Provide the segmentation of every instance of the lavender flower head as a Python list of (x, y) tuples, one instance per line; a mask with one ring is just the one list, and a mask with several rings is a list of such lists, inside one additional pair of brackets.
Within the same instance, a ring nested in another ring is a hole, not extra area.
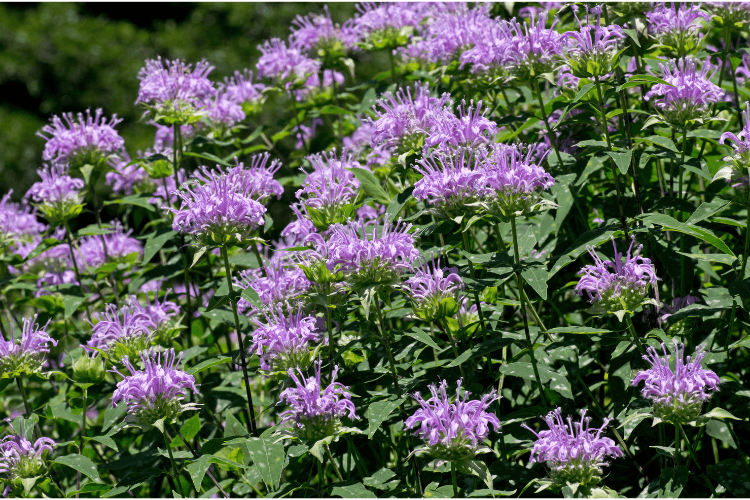
[(17, 245), (24, 242), (31, 242), (42, 233), (46, 230), (46, 226), (38, 221), (35, 214), (36, 210), (31, 207), (25, 202), (21, 204), (9, 201), (13, 191), (12, 188), (7, 194), (0, 199), (0, 244), (9, 242), (13, 245)]
[(447, 381), (443, 380), (439, 385), (429, 385), (432, 396), (426, 401), (418, 391), (412, 396), (422, 406), (404, 422), (407, 429), (418, 428), (414, 434), (424, 439), (426, 446), (423, 450), (441, 462), (459, 462), (472, 458), (478, 453), (489, 451), (489, 448), (481, 446), (490, 433), (490, 424), (496, 433), (500, 427), (499, 419), (495, 414), (486, 411), (498, 397), (494, 389), (479, 400), (468, 400), (470, 394), (467, 390), (462, 401), (460, 394), (460, 389), (463, 379), (457, 380), (456, 398), (452, 402), (447, 395)]
[(512, 35), (507, 41), (503, 51), (504, 55), (502, 63), (507, 71), (520, 81), (527, 81), (543, 74), (553, 72), (562, 62), (563, 36), (554, 30), (556, 19), (550, 28), (546, 28), (548, 12), (540, 12), (537, 17), (529, 17), (529, 24), (521, 24), (515, 19), (511, 20), (509, 26)]
[(49, 165), (36, 171), (42, 180), (33, 184), (26, 194), (36, 205), (51, 225), (59, 225), (80, 214), (83, 208), (83, 192), (84, 184), (83, 180), (73, 178), (68, 175), (68, 165), (60, 163)]
[(684, 57), (698, 47), (700, 41), (703, 36), (701, 32), (703, 25), (700, 20), (708, 22), (710, 19), (709, 15), (702, 11), (700, 3), (682, 3), (682, 5), (672, 2), (671, 7), (668, 3), (658, 4), (654, 10), (645, 14), (649, 23), (649, 33), (656, 38), (658, 42), (674, 51), (680, 57)]
[(242, 72), (235, 71), (233, 76), (225, 79), (222, 87), (225, 93), (226, 98), (241, 106), (245, 114), (249, 116), (257, 114), (260, 110), (265, 99), (263, 93), (265, 85), (258, 83), (253, 83), (253, 72), (247, 69)]
[(362, 40), (375, 49), (387, 49), (391, 50), (406, 44), (412, 36), (425, 16), (427, 4), (412, 3), (408, 2), (398, 3), (383, 2), (378, 4), (371, 2), (362, 2), (357, 5), (358, 13), (353, 21), (353, 30), (359, 34)]
[[(250, 269), (240, 272), (239, 277), (235, 279), (235, 286), (242, 290), (250, 288), (258, 294), (261, 304), (266, 308), (273, 310), (279, 305), (289, 303), (295, 306), (300, 302), (300, 296), (306, 292), (310, 284), (302, 270), (295, 267), (285, 268), (282, 262), (274, 261), (264, 267), (266, 275), (262, 274), (260, 269)], [(258, 312), (255, 307), (243, 298), (238, 301), (238, 310), (244, 314), (253, 314)]]
[(314, 361), (315, 373), (312, 377), (305, 377), (301, 371), (288, 370), (288, 375), (295, 382), (295, 387), (290, 387), (281, 392), (278, 404), (285, 403), (292, 407), (280, 414), (281, 424), (290, 423), (295, 435), (301, 439), (316, 441), (335, 434), (340, 428), (340, 419), (345, 416), (351, 419), (358, 419), (350, 394), (347, 387), (335, 381), (339, 368), (335, 366), (332, 373), (331, 383), (324, 388), (321, 383), (321, 361)]
[(114, 304), (106, 304), (105, 311), (92, 314), (96, 323), (90, 323), (92, 327), (92, 335), (86, 345), (88, 352), (92, 352), (94, 347), (108, 354), (109, 358), (115, 363), (122, 362), (127, 356), (137, 360), (138, 353), (149, 348), (155, 339), (154, 332), (154, 326), (148, 313), (141, 307), (131, 305), (119, 308)]
[(327, 266), (330, 271), (342, 271), (346, 277), (347, 282), (357, 288), (377, 284), (390, 284), (396, 281), (403, 272), (412, 269), (411, 262), (419, 257), (419, 252), (416, 248), (414, 238), (410, 233), (412, 224), (401, 223), (401, 218), (394, 224), (386, 217), (382, 226), (375, 223), (368, 226), (362, 221), (357, 222), (349, 221), (347, 225), (336, 224), (330, 227), (328, 246), (329, 257)]
[(300, 48), (294, 45), (287, 46), (281, 39), (274, 38), (257, 47), (262, 53), (256, 65), (259, 77), (273, 79), (279, 84), (288, 89), (294, 83), (302, 83), (311, 75), (317, 73), (320, 69), (320, 63), (305, 56)]
[(49, 321), (41, 328), (37, 323), (37, 314), (30, 318), (24, 318), (22, 332), (20, 339), (15, 339), (13, 324), (11, 322), (11, 340), (0, 339), (0, 378), (12, 378), (39, 372), (46, 363), (46, 356), (50, 351), (50, 344), (55, 347), (58, 343), (46, 331)]
[(124, 147), (124, 141), (113, 127), (123, 121), (114, 114), (111, 119), (103, 118), (103, 110), (98, 107), (93, 117), (88, 109), (85, 116), (78, 112), (77, 119), (73, 113), (64, 113), (61, 118), (57, 116), (53, 116), (50, 124), (46, 125), (36, 134), (47, 141), (42, 157), (44, 161), (49, 161), (57, 163), (67, 163), (74, 168), (79, 168), (87, 163), (96, 166), (106, 162), (110, 156), (120, 153)]
[(537, 439), (532, 448), (530, 462), (547, 462), (551, 477), (557, 485), (563, 486), (569, 483), (580, 483), (584, 485), (593, 485), (600, 481), (603, 467), (609, 465), (604, 460), (609, 456), (615, 458), (623, 457), (623, 453), (614, 441), (601, 435), (611, 420), (606, 418), (600, 428), (589, 428), (591, 417), (585, 417), (587, 410), (581, 410), (581, 421), (574, 423), (571, 417), (567, 417), (567, 426), (563, 420), (560, 407), (543, 417), (550, 429), (537, 433), (525, 424), (521, 425), (535, 434)]
[(631, 252), (635, 241), (633, 237), (624, 262), (623, 256), (617, 249), (614, 238), (612, 238), (615, 254), (614, 262), (609, 260), (603, 262), (591, 246), (586, 248), (595, 261), (595, 265), (586, 265), (578, 273), (581, 277), (576, 287), (576, 291), (580, 297), (586, 292), (591, 302), (601, 306), (608, 312), (626, 311), (631, 312), (643, 304), (649, 284), (655, 285), (658, 279), (650, 259), (640, 256), (642, 245), (638, 246), (635, 252), (631, 257)]
[(265, 312), (263, 320), (256, 320), (256, 328), (253, 334), (253, 343), (251, 351), (259, 356), (261, 369), (273, 372), (281, 372), (285, 373), (289, 370), (298, 369), (303, 370), (310, 366), (314, 355), (311, 349), (311, 344), (323, 345), (327, 343), (326, 339), (321, 335), (316, 326), (316, 318), (305, 315), (300, 307), (293, 308), (287, 307), (289, 313), (284, 313), (284, 308), (280, 306)]
[[(615, 24), (604, 27), (601, 23), (601, 5), (590, 9), (586, 6), (586, 23), (585, 27), (575, 13), (576, 19), (579, 25), (579, 30), (566, 32), (567, 39), (564, 51), (573, 75), (579, 78), (602, 77), (612, 71), (617, 63), (622, 42), (625, 36), (621, 27)], [(590, 13), (596, 15), (596, 22), (592, 23), (589, 17)]]
[[(680, 310), (690, 305), (695, 304), (700, 302), (700, 298), (692, 295), (688, 295), (684, 297), (674, 297), (670, 306), (663, 306), (658, 317), (658, 321), (660, 326), (667, 322), (667, 319)], [(670, 330), (674, 328), (678, 330), (687, 326), (688, 321), (682, 320), (670, 324), (667, 328)]]
[(307, 176), (301, 189), (296, 192), (296, 196), (303, 204), (306, 215), (318, 230), (323, 231), (333, 224), (338, 224), (346, 222), (354, 212), (355, 205), (360, 196), (360, 183), (349, 168), (363, 168), (356, 160), (356, 155), (346, 150), (338, 157), (335, 149), (330, 152), (311, 155), (306, 158), (311, 164), (313, 171), (308, 173), (303, 169)]
[(451, 148), (476, 150), (492, 142), (497, 131), (497, 124), (493, 121), (484, 116), (488, 111), (482, 108), (482, 100), (475, 106), (472, 100), (467, 108), (466, 102), (462, 101), (458, 109), (458, 116), (446, 113), (442, 115), (441, 119), (436, 120), (425, 141), (425, 147), (437, 147), (440, 151)]
[(721, 26), (727, 26), (733, 29), (742, 28), (750, 21), (750, 2), (741, 2), (737, 1), (725, 2), (718, 2), (709, 2), (707, 6), (709, 10), (713, 15), (711, 21)]
[(216, 171), (210, 171), (207, 167), (203, 166), (193, 176), (207, 186), (221, 177), (226, 177), (235, 190), (246, 193), (261, 204), (265, 204), (271, 196), (275, 196), (280, 199), (284, 189), (279, 182), (274, 179), (274, 175), (282, 166), (281, 162), (275, 159), (269, 162), (270, 158), (269, 153), (252, 155), (247, 167), (235, 157), (235, 167), (228, 168), (226, 172), (217, 164)]
[(111, 186), (114, 193), (121, 195), (131, 195), (140, 192), (148, 192), (153, 189), (153, 183), (149, 180), (149, 175), (139, 162), (132, 163), (128, 154), (124, 151), (122, 155), (109, 162), (113, 170), (106, 173), (105, 178), (107, 184)]
[(514, 34), (511, 28), (512, 24), (505, 20), (494, 20), (482, 31), (474, 32), (474, 46), (462, 52), (459, 58), (461, 69), (470, 64), (470, 73), (476, 75), (489, 83), (499, 78), (503, 81), (507, 80), (510, 75), (511, 68), (506, 66), (507, 54)]
[(130, 304), (134, 311), (145, 313), (149, 319), (148, 327), (152, 334), (153, 342), (163, 345), (167, 345), (179, 330), (179, 321), (174, 321), (174, 319), (180, 312), (180, 308), (175, 302), (167, 300), (169, 294), (172, 289), (168, 289), (160, 303), (157, 289), (152, 303), (148, 293), (146, 293), (146, 304), (144, 307), (133, 295), (129, 299)]
[(33, 443), (25, 436), (31, 433), (24, 430), (24, 419), (20, 418), (19, 433), (15, 435), (10, 435), (0, 440), (0, 472), (9, 484), (14, 496), (21, 496), (24, 487), (20, 480), (41, 476), (48, 470), (45, 459), (47, 454), (57, 445), (53, 439), (46, 437), (41, 437)]
[(149, 110), (154, 112), (154, 119), (158, 124), (170, 126), (177, 124), (182, 125), (197, 122), (201, 117), (199, 110), (205, 106), (207, 100), (213, 96), (215, 91), (213, 84), (208, 77), (209, 73), (215, 68), (203, 59), (194, 66), (181, 60), (163, 60), (159, 57), (147, 61), (138, 74), (140, 85), (136, 104), (140, 103), (145, 105)]
[(710, 106), (723, 98), (724, 91), (710, 81), (713, 75), (709, 73), (711, 66), (708, 62), (704, 63), (701, 71), (697, 70), (697, 61), (690, 58), (670, 59), (667, 64), (658, 64), (661, 71), (660, 77), (672, 85), (655, 84), (652, 88), (643, 98), (648, 101), (654, 98), (654, 106), (664, 119), (671, 125), (682, 129), (693, 121), (705, 118), (708, 114)]
[(415, 183), (413, 194), (416, 199), (427, 203), (431, 207), (431, 211), (439, 217), (450, 218), (474, 212), (479, 208), (475, 204), (480, 201), (491, 192), (485, 185), (485, 179), (475, 154), (471, 151), (464, 150), (448, 155), (436, 155), (428, 158), (423, 156), (413, 168), (424, 177)]
[(373, 108), (378, 118), (373, 123), (375, 129), (371, 139), (373, 149), (384, 149), (400, 154), (413, 150), (418, 151), (423, 148), (425, 138), (431, 131), (435, 123), (453, 116), (449, 106), (450, 97), (447, 93), (439, 98), (430, 96), (428, 83), (416, 83), (413, 96), (410, 88), (400, 88), (395, 95), (391, 93), (386, 93)]
[(663, 356), (659, 355), (653, 347), (649, 347), (643, 358), (651, 365), (650, 369), (639, 371), (631, 384), (635, 386), (644, 381), (645, 385), (641, 392), (644, 398), (651, 400), (655, 416), (669, 423), (684, 424), (695, 420), (700, 415), (703, 404), (709, 400), (714, 392), (719, 390), (720, 378), (711, 370), (702, 368), (701, 363), (704, 357), (703, 346), (696, 347), (695, 356), (684, 358), (685, 345), (675, 342), (675, 370), (670, 369), (670, 362), (664, 343), (661, 344)]
[(317, 230), (311, 220), (303, 214), (303, 209), (300, 209), (296, 203), (290, 206), (291, 211), (296, 215), (296, 219), (291, 222), (282, 230), (281, 235), (288, 247), (303, 245), (305, 239), (308, 235), (316, 232)]
[(226, 92), (219, 90), (214, 95), (208, 102), (205, 109), (206, 115), (208, 122), (214, 131), (214, 136), (221, 137), (231, 130), (245, 119), (246, 115), (241, 105), (235, 102), (227, 96)]
[(197, 404), (183, 402), (188, 392), (197, 393), (195, 377), (178, 368), (183, 356), (181, 352), (178, 358), (173, 349), (158, 350), (150, 349), (139, 354), (145, 370), (137, 370), (126, 357), (123, 362), (126, 368), (130, 371), (130, 375), (124, 375), (116, 369), (111, 370), (124, 378), (118, 383), (112, 399), (113, 408), (120, 401), (125, 401), (128, 407), (126, 421), (132, 421), (143, 426), (148, 426), (162, 418), (166, 424), (172, 422), (181, 412), (199, 409)]
[(428, 266), (427, 262), (422, 261), (420, 268), (416, 271), (415, 275), (406, 280), (403, 288), (412, 301), (412, 307), (417, 317), (426, 321), (434, 321), (447, 317), (451, 317), (457, 313), (459, 308), (459, 299), (458, 295), (465, 287), (456, 267), (441, 268), (439, 255), (436, 262), (434, 255), (431, 254), (432, 266)]
[(238, 244), (249, 239), (254, 231), (264, 223), (263, 215), (266, 211), (265, 207), (254, 198), (254, 185), (237, 176), (226, 175), (219, 168), (219, 172), (204, 170), (201, 179), (205, 183), (192, 182), (185, 185), (176, 193), (182, 201), (180, 209), (168, 208), (174, 214), (173, 230), (189, 234), (202, 246), (221, 246), (227, 244)]
[(493, 192), (486, 197), (484, 204), (487, 211), (498, 218), (505, 219), (512, 217), (527, 215), (538, 209), (553, 205), (541, 197), (541, 192), (552, 187), (556, 183), (553, 177), (540, 165), (550, 150), (546, 149), (540, 156), (538, 148), (517, 145), (509, 146), (504, 144), (496, 143), (488, 154), (482, 152), (485, 187)]
[(741, 113), (744, 120), (742, 130), (736, 135), (731, 132), (726, 132), (721, 135), (719, 142), (724, 145), (727, 140), (730, 140), (734, 155), (724, 158), (724, 161), (730, 161), (734, 163), (736, 169), (742, 172), (750, 169), (750, 102), (746, 102), (746, 110)]
[(119, 263), (126, 262), (135, 257), (142, 256), (143, 252), (143, 244), (138, 240), (130, 236), (134, 230), (125, 232), (119, 222), (115, 227), (115, 231), (111, 233), (100, 236), (88, 236), (81, 239), (78, 251), (75, 256), (77, 264), (81, 267), (89, 267), (96, 268), (107, 262), (114, 262)]
[(356, 43), (358, 36), (352, 26), (353, 21), (349, 20), (341, 26), (334, 24), (327, 5), (324, 5), (324, 14), (322, 15), (312, 13), (305, 17), (298, 15), (292, 22), (292, 32), (291, 39), (293, 44), (303, 50), (325, 59), (331, 59), (345, 55)]

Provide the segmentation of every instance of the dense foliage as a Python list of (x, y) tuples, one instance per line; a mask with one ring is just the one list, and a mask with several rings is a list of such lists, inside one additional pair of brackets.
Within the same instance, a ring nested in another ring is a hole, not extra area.
[[(148, 59), (131, 75), (139, 90), (132, 97), (154, 144), (137, 153), (120, 134), (122, 119), (106, 108), (55, 115), (37, 132), (43, 145), (37, 179), (18, 203), (6, 195), (0, 202), (1, 294), (0, 387), (7, 424), (0, 445), (0, 480), (8, 496), (250, 496), (433, 497), (484, 496), (749, 496), (750, 461), (741, 447), (748, 437), (748, 340), (750, 180), (750, 99), (747, 39), (749, 4), (543, 4), (509, 12), (503, 4), (362, 4), (353, 18), (333, 20), (328, 10), (293, 20), (288, 39), (272, 38), (260, 45), (255, 66), (216, 80), (211, 60)], [(382, 54), (391, 68), (366, 81), (355, 76), (370, 54)], [(291, 197), (282, 214), (268, 208)]]

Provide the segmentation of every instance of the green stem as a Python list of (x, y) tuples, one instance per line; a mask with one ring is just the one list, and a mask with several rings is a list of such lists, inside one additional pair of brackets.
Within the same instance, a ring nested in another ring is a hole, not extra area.
[[(681, 254), (684, 253), (685, 237), (683, 233), (680, 237), (680, 291), (682, 296), (686, 296), (685, 283), (685, 256)], [(683, 192), (684, 162), (686, 152), (687, 132), (685, 127), (683, 130), (683, 139), (681, 156), (680, 161), (679, 184), (679, 191), (678, 198), (683, 198)], [(680, 214), (680, 223), (683, 218), (682, 214)]]
[[(523, 292), (523, 279), (518, 269), (516, 269), (517, 286), (521, 293), (519, 294), (521, 302), (521, 313), (523, 321), (526, 338), (528, 345), (530, 358), (536, 381), (539, 387), (541, 398), (545, 409), (548, 405), (544, 391), (544, 387), (539, 374), (529, 330), (526, 312), (525, 295)], [(513, 240), (515, 264), (517, 268), (520, 264), (519, 250), (515, 218), (511, 218), (511, 225)]]
[(317, 459), (318, 469), (319, 489), (320, 496), (323, 497), (323, 489), (325, 485), (325, 480), (322, 461), (318, 460)]
[[(74, 249), (72, 237), (72, 233), (69, 226), (68, 221), (64, 221), (64, 226), (66, 230), (66, 237), (68, 244), (75, 273), (82, 294), (85, 298), (85, 293), (83, 287), (83, 283), (79, 268), (77, 263), (76, 256)], [(90, 323), (93, 323), (89, 307), (88, 301), (84, 300), (84, 304), (87, 316)]]
[[(435, 322), (440, 329), (444, 331), (447, 335), (452, 346), (453, 351), (456, 358), (460, 357), (459, 356), (458, 347), (456, 342), (453, 336), (450, 332), (450, 330), (446, 325), (445, 329), (442, 324), (436, 319)], [(463, 367), (462, 365), (459, 365), (459, 368), (461, 375), (464, 379), (466, 378)]]
[(332, 455), (330, 451), (329, 446), (328, 444), (325, 444), (325, 448), (328, 456), (333, 467), (335, 473), (339, 480), (342, 481), (344, 480)]
[(451, 463), (451, 472), (453, 491), (453, 498), (458, 498), (458, 494), (457, 477), (455, 464), (452, 460)]
[[(748, 253), (750, 249), (750, 189), (748, 189), (748, 198), (746, 206), (746, 230), (744, 246), (743, 259), (739, 279), (743, 280), (745, 276), (745, 272), (747, 264), (748, 258)], [(750, 174), (750, 167), (747, 172)]]
[(533, 305), (529, 299), (524, 289), (521, 287), (520, 291), (523, 297), (528, 305), (528, 309), (537, 324), (541, 329), (550, 342), (554, 342), (554, 340), (551, 335), (550, 335), (541, 318), (535, 309)]
[(387, 354), (395, 388), (398, 396), (400, 399), (402, 395), (398, 380), (394, 358), (391, 349), (387, 331), (385, 327), (382, 311), (380, 307), (379, 300), (376, 295), (374, 299), (374, 307), (382, 340), (383, 340), (385, 349)]
[(397, 79), (395, 69), (395, 64), (394, 60), (393, 49), (389, 48), (386, 48), (387, 53), (388, 52), (391, 71), (391, 75), (392, 83), (395, 84), (397, 83)]
[[(199, 458), (199, 456), (193, 448), (185, 437), (180, 433), (178, 429), (171, 424), (169, 424), (170, 428), (177, 434), (194, 457), (195, 459)], [(228, 494), (221, 486), (218, 482), (213, 475), (210, 470), (207, 470), (207, 474), (219, 491), (223, 494), (225, 498), (229, 498)]]
[(79, 451), (79, 454), (83, 455), (83, 451), (85, 444), (86, 418), (87, 400), (87, 389), (82, 389), (83, 393), (83, 408), (81, 422), (81, 443)]
[(251, 247), (256, 258), (263, 277), (267, 278), (268, 277), (266, 268), (264, 264), (263, 263), (260, 253), (257, 247), (254, 243)]
[[(484, 339), (487, 340), (487, 330), (485, 325), (484, 316), (482, 310), (481, 304), (479, 299), (478, 292), (474, 288), (473, 293), (476, 305), (482, 331), (483, 331)], [(467, 232), (462, 232), (464, 250), (468, 253), (471, 253), (470, 246)], [(475, 279), (475, 270), (473, 264), (467, 256), (467, 260), (470, 272), (470, 275), (473, 280)], [(489, 367), (489, 361), (488, 364)]]
[(631, 319), (630, 314), (626, 314), (625, 317), (626, 323), (628, 330), (632, 337), (634, 342), (641, 353), (641, 354), (645, 356), (647, 354), (638, 336)]
[(164, 440), (172, 467), (174, 480), (176, 486), (180, 484), (179, 477), (179, 473), (173, 455), (170, 444), (171, 440), (167, 433), (166, 428), (163, 428), (162, 432)]
[(679, 458), (681, 445), (680, 438), (680, 428), (679, 424), (675, 424), (675, 442), (674, 469), (676, 470), (679, 464)]
[(543, 100), (540, 88), (536, 79), (536, 77), (532, 77), (531, 80), (532, 86), (539, 102), (540, 108), (545, 126), (551, 143), (557, 159), (559, 168), (563, 168), (563, 163), (556, 143), (556, 139), (554, 134), (550, 127)]
[(237, 334), (241, 363), (248, 401), (249, 415), (247, 413), (247, 409), (245, 409), (247, 419), (248, 431), (258, 438), (257, 426), (255, 420), (255, 414), (247, 365), (244, 342), (240, 325), (236, 298), (234, 296), (234, 289), (232, 279), (231, 268), (229, 262), (226, 244), (221, 249), (226, 271), (226, 278), (230, 294), (230, 300), (232, 307)]

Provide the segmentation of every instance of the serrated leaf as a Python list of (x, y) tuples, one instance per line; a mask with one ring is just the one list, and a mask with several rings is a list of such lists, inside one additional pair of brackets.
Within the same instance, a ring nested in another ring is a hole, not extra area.
[(400, 406), (407, 399), (403, 397), (402, 398), (381, 400), (370, 404), (365, 412), (365, 416), (368, 420), (369, 426), (366, 432), (369, 438), (372, 438), (375, 433), (394, 410)]
[[(561, 373), (552, 371), (549, 367), (537, 362), (537, 367), (541, 382), (544, 383), (550, 382), (550, 388), (568, 399), (573, 399), (571, 387), (567, 379)], [(507, 375), (522, 378), (528, 381), (534, 381), (536, 380), (532, 364), (529, 362), (515, 362), (501, 366), (498, 371)]]
[(432, 338), (429, 334), (422, 330), (417, 327), (413, 327), (411, 331), (405, 332), (404, 331), (404, 335), (411, 337), (437, 350), (441, 350), (441, 348)]
[(284, 445), (280, 443), (274, 443), (267, 439), (259, 438), (252, 438), (248, 440), (246, 445), (250, 455), (263, 480), (270, 489), (277, 489), (280, 483), (281, 476), (286, 458), (285, 454)]
[(626, 150), (617, 152), (611, 151), (606, 151), (606, 154), (614, 161), (618, 168), (621, 174), (627, 175), (632, 158), (633, 150)]
[(345, 498), (378, 498), (375, 494), (367, 489), (361, 482), (353, 481), (347, 481), (343, 482), (335, 483), (332, 485), (331, 496), (339, 496)]
[(687, 220), (685, 224), (691, 225), (706, 219), (719, 212), (729, 205), (730, 201), (716, 198), (710, 202), (705, 202), (700, 205)]
[(595, 335), (611, 333), (611, 331), (606, 329), (598, 328), (587, 327), (572, 325), (573, 326), (559, 327), (553, 328), (548, 330), (548, 333), (573, 334)]
[(84, 455), (76, 454), (65, 455), (67, 456), (58, 457), (53, 463), (64, 465), (70, 467), (88, 477), (93, 481), (97, 482), (101, 482), (96, 466), (92, 460)]
[(543, 300), (547, 300), (547, 282), (549, 278), (549, 275), (547, 271), (540, 262), (535, 265), (526, 267), (522, 270), (521, 274), (524, 279)]
[(104, 413), (104, 418), (102, 428), (102, 432), (104, 432), (111, 427), (114, 423), (118, 422), (126, 415), (127, 411), (127, 402), (122, 401), (115, 407), (110, 406), (112, 405), (108, 405)]
[[(201, 428), (201, 422), (199, 413), (196, 413), (180, 427), (179, 431), (182, 436), (189, 442), (197, 435)], [(171, 443), (171, 447), (184, 446), (184, 442), (179, 436), (175, 436)]]
[(263, 307), (259, 294), (251, 287), (248, 287), (242, 290), (241, 297), (247, 301), (251, 304), (257, 309), (262, 309)]
[(208, 369), (221, 364), (230, 363), (233, 358), (226, 356), (219, 355), (205, 360), (188, 369), (187, 374), (194, 375)]
[(731, 249), (720, 239), (705, 229), (694, 226), (689, 226), (676, 220), (668, 215), (655, 213), (640, 215), (636, 217), (648, 223), (662, 226), (666, 229), (684, 233), (702, 240), (712, 245), (723, 252), (734, 257), (735, 256)]

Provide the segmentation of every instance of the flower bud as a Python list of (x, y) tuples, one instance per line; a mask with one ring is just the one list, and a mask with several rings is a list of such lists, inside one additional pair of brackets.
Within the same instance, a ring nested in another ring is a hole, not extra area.
[(94, 356), (90, 357), (84, 354), (77, 359), (73, 366), (74, 379), (80, 383), (86, 383), (97, 384), (103, 381), (106, 373), (103, 358), (100, 356)]

